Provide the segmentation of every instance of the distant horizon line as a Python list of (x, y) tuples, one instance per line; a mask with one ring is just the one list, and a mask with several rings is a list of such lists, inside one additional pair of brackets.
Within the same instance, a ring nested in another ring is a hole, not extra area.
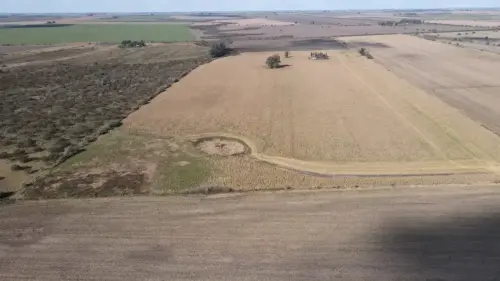
[(481, 7), (476, 6), (472, 7), (462, 6), (464, 7), (454, 7), (432, 8), (389, 8), (367, 9), (360, 8), (354, 9), (297, 9), (287, 10), (283, 9), (265, 10), (198, 10), (176, 11), (148, 11), (128, 12), (106, 11), (96, 11), (74, 12), (1, 12), (0, 15), (46, 15), (69, 14), (149, 14), (153, 13), (170, 14), (195, 13), (233, 13), (256, 12), (289, 12), (312, 11), (326, 11), (328, 12), (333, 11), (337, 12), (344, 11), (346, 12), (353, 11), (420, 11), (459, 10), (475, 10), (500, 9), (500, 6), (488, 7), (487, 6)]

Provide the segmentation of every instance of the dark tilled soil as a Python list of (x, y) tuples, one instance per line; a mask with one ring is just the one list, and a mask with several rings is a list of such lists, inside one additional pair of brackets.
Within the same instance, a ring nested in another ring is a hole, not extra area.
[(51, 200), (36, 202), (29, 201), (0, 206), (0, 280), (148, 280), (191, 281), (254, 280), (277, 281), (286, 280), (407, 281), (440, 280), (445, 281), (498, 280), (500, 237), (500, 194), (497, 187), (434, 187), (400, 188), (349, 191), (277, 192), (204, 196), (118, 198), (83, 200)]

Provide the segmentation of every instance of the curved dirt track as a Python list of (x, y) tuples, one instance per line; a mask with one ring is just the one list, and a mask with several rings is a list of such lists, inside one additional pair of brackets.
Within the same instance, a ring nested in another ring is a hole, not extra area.
[(487, 163), (479, 160), (438, 162), (415, 162), (406, 164), (402, 163), (353, 163), (341, 165), (335, 162), (319, 161), (306, 161), (298, 159), (268, 155), (259, 151), (257, 146), (248, 138), (227, 133), (219, 132), (217, 133), (208, 133), (188, 136), (184, 139), (191, 142), (206, 138), (218, 138), (236, 140), (248, 147), (248, 154), (260, 161), (287, 169), (303, 173), (324, 177), (347, 176), (430, 176), (461, 174), (488, 173), (486, 172), (500, 173), (500, 166), (498, 163)]

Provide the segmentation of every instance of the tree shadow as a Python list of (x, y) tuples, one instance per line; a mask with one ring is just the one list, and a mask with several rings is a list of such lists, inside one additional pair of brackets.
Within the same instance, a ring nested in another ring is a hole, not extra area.
[(292, 65), (288, 64), (282, 64), (277, 67), (278, 69), (290, 67)]
[(412, 224), (399, 220), (386, 226), (380, 238), (385, 252), (384, 257), (406, 266), (402, 266), (408, 275), (417, 276), (423, 280), (500, 280), (500, 213), (475, 217), (456, 216), (443, 219), (433, 219), (421, 221), (416, 224)]

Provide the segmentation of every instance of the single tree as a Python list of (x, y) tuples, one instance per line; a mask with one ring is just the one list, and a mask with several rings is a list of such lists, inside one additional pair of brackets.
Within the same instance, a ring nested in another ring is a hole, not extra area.
[(212, 45), (209, 52), (211, 57), (214, 58), (224, 57), (225, 56), (229, 54), (231, 50), (227, 46), (225, 43), (221, 42), (220, 42)]
[(279, 68), (281, 63), (281, 59), (278, 53), (267, 58), (266, 63), (267, 66), (271, 69)]

